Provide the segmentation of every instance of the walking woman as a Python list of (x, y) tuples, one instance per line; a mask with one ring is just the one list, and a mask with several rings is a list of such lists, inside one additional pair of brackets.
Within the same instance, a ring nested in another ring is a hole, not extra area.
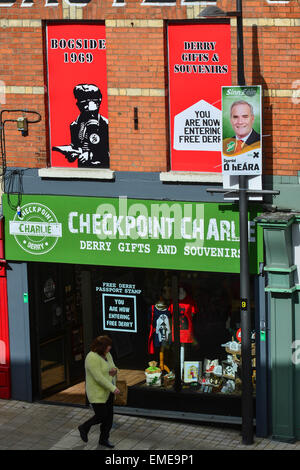
[(78, 427), (81, 438), (84, 442), (88, 442), (88, 433), (92, 425), (100, 424), (100, 433), (99, 444), (112, 449), (115, 446), (109, 442), (109, 435), (113, 421), (113, 403), (114, 395), (120, 393), (118, 389), (113, 383), (113, 378), (118, 373), (110, 353), (112, 345), (112, 340), (107, 336), (100, 336), (95, 338), (91, 346), (91, 350), (87, 355), (85, 361), (86, 385), (86, 391), (87, 397), (94, 410), (94, 416)]

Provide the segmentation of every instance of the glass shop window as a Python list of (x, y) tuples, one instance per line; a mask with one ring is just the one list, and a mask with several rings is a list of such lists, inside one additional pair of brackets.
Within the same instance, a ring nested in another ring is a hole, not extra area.
[[(120, 370), (119, 378), (126, 379), (129, 386), (142, 388), (149, 387), (157, 390), (174, 389), (176, 363), (180, 361), (180, 375), (182, 390), (195, 393), (230, 394), (241, 394), (241, 352), (239, 286), (239, 275), (199, 272), (181, 272), (178, 279), (179, 325), (180, 356), (175, 357), (174, 330), (174, 310), (171, 285), (172, 271), (113, 268), (101, 268), (101, 274), (97, 272), (94, 284), (99, 329), (97, 334), (108, 334), (113, 340), (113, 353), (116, 364)], [(255, 336), (253, 332), (253, 383), (255, 391)]]

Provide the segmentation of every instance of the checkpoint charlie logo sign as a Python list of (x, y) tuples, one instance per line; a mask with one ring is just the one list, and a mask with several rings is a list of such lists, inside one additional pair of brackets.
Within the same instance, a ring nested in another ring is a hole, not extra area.
[(222, 172), (221, 151), (222, 147), (221, 136), (221, 86), (231, 85), (231, 63), (230, 24), (228, 22), (215, 24), (186, 24), (168, 25), (169, 93), (170, 121), (171, 147), (170, 151), (171, 161), (171, 169), (176, 171)]
[[(7, 260), (54, 262), (64, 263), (151, 268), (232, 272), (239, 272), (240, 255), (239, 236), (239, 212), (230, 204), (155, 201), (151, 200), (138, 200), (123, 198), (95, 198), (91, 197), (23, 195), (20, 217), (9, 207), (7, 195), (3, 195), (3, 213), (8, 222), (5, 226), (5, 251)], [(258, 272), (259, 263), (262, 259), (262, 237), (260, 229), (255, 226), (253, 219), (258, 213), (258, 208), (251, 206), (249, 214), (249, 243), (251, 272)]]
[(222, 166), (224, 174), (233, 175), (258, 175), (262, 174), (262, 150), (261, 137), (262, 133), (261, 104), (261, 86), (237, 86), (233, 87), (222, 87)]
[(43, 255), (51, 251), (57, 243), (58, 239), (62, 237), (62, 225), (57, 220), (56, 216), (48, 207), (43, 204), (37, 203), (29, 203), (21, 207), (20, 215), (16, 214), (13, 220), (9, 221), (9, 232), (14, 238), (18, 245), (26, 252), (33, 255)]

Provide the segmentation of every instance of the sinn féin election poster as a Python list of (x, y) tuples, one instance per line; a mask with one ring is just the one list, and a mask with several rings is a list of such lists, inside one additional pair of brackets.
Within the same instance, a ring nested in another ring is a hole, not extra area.
[(262, 147), (261, 142), (262, 138), (261, 99), (261, 86), (236, 86), (234, 87), (222, 87), (222, 164), (223, 174), (236, 175), (260, 175), (262, 172)]

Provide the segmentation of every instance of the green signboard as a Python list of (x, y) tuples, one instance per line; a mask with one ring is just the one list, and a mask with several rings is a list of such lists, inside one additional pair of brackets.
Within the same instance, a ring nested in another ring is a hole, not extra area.
[[(124, 197), (116, 198), (109, 198), (58, 196), (23, 195), (20, 213), (13, 211), (8, 204), (7, 195), (3, 195), (3, 209), (5, 220), (5, 255), (7, 260), (100, 265), (187, 270), (228, 272), (239, 273), (239, 212), (236, 204), (224, 203), (203, 203), (128, 199)], [(251, 273), (257, 273), (262, 259), (262, 233), (260, 228), (255, 226), (253, 219), (258, 215), (257, 208), (251, 208), (249, 215), (249, 253)]]

